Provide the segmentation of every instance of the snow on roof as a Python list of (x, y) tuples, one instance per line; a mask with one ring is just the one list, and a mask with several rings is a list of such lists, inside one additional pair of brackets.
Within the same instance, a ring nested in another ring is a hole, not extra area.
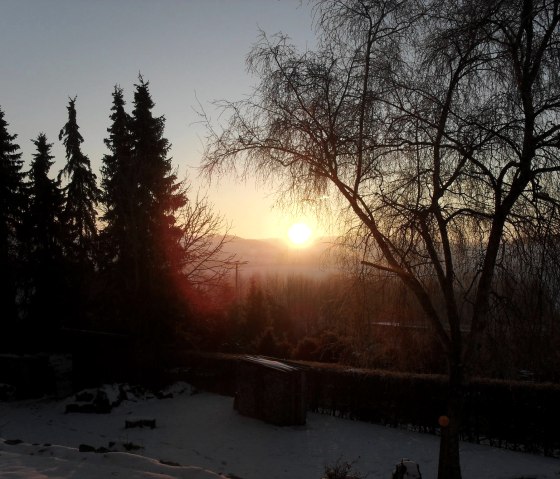
[(257, 364), (258, 364), (272, 368), (279, 371), (288, 372), (297, 371), (298, 369), (297, 367), (293, 366), (274, 360), (267, 359), (263, 357), (257, 356), (245, 356), (241, 359)]

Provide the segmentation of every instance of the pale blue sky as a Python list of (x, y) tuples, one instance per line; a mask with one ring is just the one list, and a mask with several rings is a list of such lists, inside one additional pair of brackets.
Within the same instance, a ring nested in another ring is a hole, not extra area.
[[(0, 0), (0, 103), (12, 134), (16, 133), (26, 161), (30, 160), (34, 148), (30, 140), (43, 130), (53, 144), (57, 162), (52, 173), (57, 173), (64, 161), (64, 154), (57, 134), (66, 120), (68, 96), (77, 95), (77, 115), (84, 141), (83, 150), (91, 159), (94, 170), (98, 172), (101, 158), (106, 151), (103, 143), (108, 125), (113, 87), (116, 83), (124, 88), (130, 112), (133, 87), (139, 71), (149, 81), (153, 98), (156, 104), (155, 113), (166, 116), (166, 136), (171, 142), (174, 162), (183, 174), (189, 166), (189, 176), (194, 182), (196, 171), (190, 169), (200, 163), (204, 130), (199, 124), (194, 110), (199, 102), (212, 114), (211, 101), (217, 99), (237, 100), (250, 93), (254, 79), (246, 73), (245, 58), (261, 29), (270, 34), (281, 31), (289, 35), (301, 49), (314, 44), (311, 9), (306, 0), (147, 0)], [(256, 190), (252, 183), (244, 185), (223, 180), (218, 187), (209, 188), (208, 193), (217, 210), (233, 223), (233, 234), (252, 238), (282, 236), (293, 219), (289, 214), (271, 208), (272, 200), (265, 190)]]

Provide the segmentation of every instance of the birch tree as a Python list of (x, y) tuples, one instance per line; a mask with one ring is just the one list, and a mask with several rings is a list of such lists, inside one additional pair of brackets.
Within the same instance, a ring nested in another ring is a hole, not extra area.
[(314, 3), (319, 44), (315, 51), (298, 52), (284, 35), (262, 36), (248, 56), (249, 71), (257, 77), (257, 86), (249, 99), (221, 104), (229, 118), (223, 128), (210, 125), (204, 167), (209, 176), (231, 171), (256, 176), (258, 182), (273, 180), (284, 198), (297, 204), (313, 194), (336, 196), (352, 221), (352, 231), (364, 240), (363, 264), (401, 280), (415, 297), (446, 354), (449, 377), (449, 393), (447, 411), (448, 425), (442, 428), (439, 479), (461, 478), (458, 441), (463, 387), (476, 360), (480, 342), (491, 313), (493, 284), (504, 245), (518, 236), (521, 225), (540, 221), (548, 206), (557, 204), (560, 136), (560, 68), (559, 39), (560, 2), (556, 0), (470, 0), (320, 0)]

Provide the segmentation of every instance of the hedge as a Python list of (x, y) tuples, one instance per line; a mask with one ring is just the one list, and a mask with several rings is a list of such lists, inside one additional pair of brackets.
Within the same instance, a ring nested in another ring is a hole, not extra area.
[[(446, 377), (439, 375), (411, 374), (380, 370), (357, 369), (339, 365), (298, 361), (285, 361), (302, 368), (305, 372), (308, 410), (347, 418), (435, 434), (439, 433), (438, 418), (445, 414), (446, 394)], [(483, 379), (475, 378), (466, 387), (461, 439), (468, 441), (560, 458), (560, 384), (541, 384), (526, 382)], [(203, 353), (189, 353), (182, 356), (182, 368), (177, 369), (178, 379), (186, 379), (196, 386), (209, 391), (231, 396), (235, 395), (235, 374), (237, 361), (243, 356), (236, 355)]]

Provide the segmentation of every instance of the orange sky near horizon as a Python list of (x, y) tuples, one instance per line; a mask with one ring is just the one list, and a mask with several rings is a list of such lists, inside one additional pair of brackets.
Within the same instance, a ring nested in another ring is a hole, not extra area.
[(212, 104), (215, 99), (237, 100), (248, 96), (256, 80), (246, 72), (245, 58), (262, 30), (271, 35), (280, 31), (289, 35), (300, 49), (313, 48), (315, 40), (310, 4), (296, 0), (118, 0), (97, 0), (93, 2), (82, 0), (5, 0), (0, 18), (0, 56), (5, 66), (0, 77), (0, 106), (4, 112), (10, 133), (17, 134), (26, 170), (34, 150), (31, 141), (42, 131), (52, 144), (56, 162), (50, 173), (53, 178), (64, 164), (64, 150), (57, 133), (66, 121), (68, 97), (77, 96), (77, 118), (84, 141), (81, 149), (90, 158), (94, 172), (98, 175), (102, 157), (107, 152), (103, 140), (107, 135), (113, 88), (117, 83), (124, 89), (127, 109), (131, 111), (132, 95), (139, 71), (149, 83), (156, 114), (166, 117), (165, 136), (173, 146), (170, 153), (181, 177), (187, 176), (193, 193), (202, 192), (231, 226), (230, 234), (248, 238), (287, 238), (287, 231), (293, 223), (304, 222), (309, 225), (315, 238), (330, 234), (312, 215), (301, 215), (275, 207), (273, 192), (257, 185), (249, 179), (245, 184), (226, 177), (208, 184), (200, 179), (197, 171), (203, 152), (205, 131), (196, 112), (202, 108), (217, 122), (217, 111)]

